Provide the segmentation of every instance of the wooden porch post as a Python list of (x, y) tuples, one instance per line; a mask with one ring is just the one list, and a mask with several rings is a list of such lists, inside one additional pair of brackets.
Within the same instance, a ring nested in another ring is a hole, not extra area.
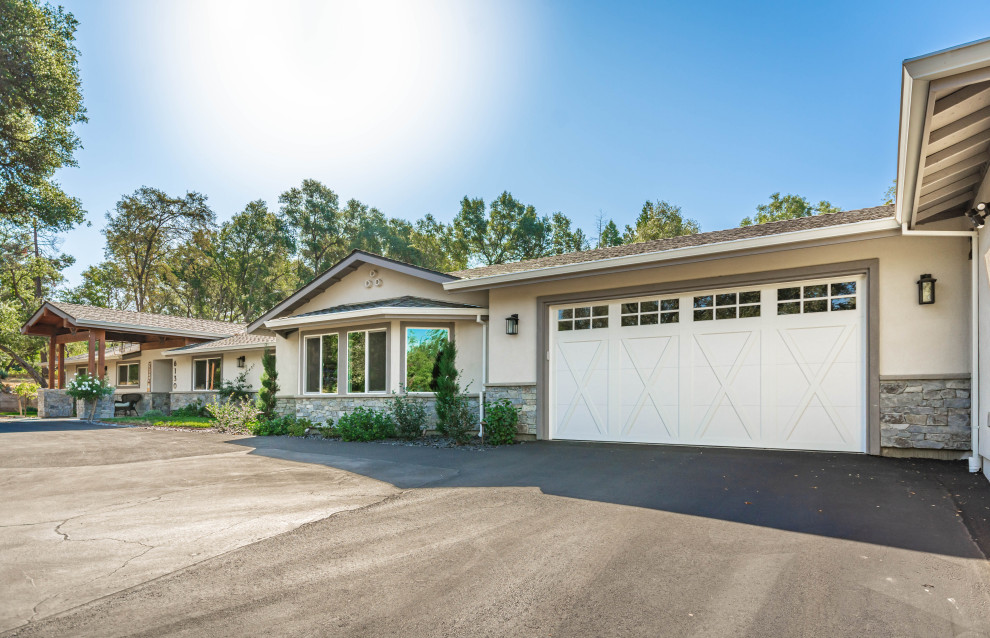
[(55, 356), (57, 347), (55, 334), (54, 334), (49, 338), (48, 357), (48, 388), (55, 388), (56, 378), (55, 364), (56, 364)]
[(100, 330), (97, 335), (99, 339), (98, 354), (98, 377), (102, 379), (106, 377), (105, 368), (106, 368), (105, 361), (105, 345), (106, 339), (105, 334), (105, 330)]
[(65, 344), (58, 344), (58, 389), (64, 389), (66, 377), (65, 372)]
[(87, 372), (90, 377), (94, 377), (96, 373), (96, 362), (95, 358), (96, 354), (96, 344), (94, 331), (90, 330), (88, 340), (88, 365)]

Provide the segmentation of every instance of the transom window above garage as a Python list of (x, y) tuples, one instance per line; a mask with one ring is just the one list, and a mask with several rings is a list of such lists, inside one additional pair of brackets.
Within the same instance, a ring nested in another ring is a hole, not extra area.
[(679, 299), (662, 299), (646, 300), (635, 302), (628, 302), (620, 304), (621, 326), (653, 325), (675, 323), (679, 322)]
[(608, 328), (608, 305), (594, 305), (557, 310), (557, 331), (564, 331)]
[(777, 315), (801, 314), (851, 310), (856, 309), (857, 284), (854, 280), (777, 288)]
[(693, 316), (695, 321), (701, 321), (760, 317), (761, 292), (759, 290), (749, 291), (729, 292), (695, 296), (693, 302), (694, 311)]

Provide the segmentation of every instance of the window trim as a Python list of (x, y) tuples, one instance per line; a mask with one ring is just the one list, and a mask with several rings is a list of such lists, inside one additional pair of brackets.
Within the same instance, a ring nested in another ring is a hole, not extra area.
[[(387, 327), (357, 327), (345, 331), (346, 342), (344, 360), (345, 364), (344, 375), (346, 394), (353, 396), (384, 395), (389, 394), (390, 378), (390, 368), (389, 363), (390, 348), (389, 331)], [(375, 332), (381, 332), (385, 334), (385, 388), (381, 390), (367, 391), (368, 381), (368, 336), (365, 337), (364, 373), (365, 385), (365, 392), (351, 392), (349, 382), (350, 360), (349, 353), (349, 338), (350, 334), (364, 333), (368, 335)], [(341, 386), (338, 382), (338, 391)]]
[(220, 354), (215, 356), (205, 356), (193, 358), (191, 362), (191, 384), (193, 392), (215, 392), (219, 390), (219, 387), (211, 389), (210, 388), (200, 389), (196, 389), (196, 380), (195, 376), (196, 372), (196, 363), (199, 361), (207, 361), (216, 359), (220, 361), (220, 383), (222, 386), (223, 380), (223, 355)]
[[(330, 397), (336, 397), (344, 395), (341, 391), (341, 360), (347, 357), (342, 352), (342, 331), (338, 329), (308, 333), (300, 335), (301, 369), (299, 389), (301, 395), (317, 397), (321, 396)], [(333, 335), (338, 336), (337, 353), (337, 393), (311, 392), (306, 390), (306, 379), (308, 364), (308, 357), (306, 347), (306, 340), (313, 338), (320, 339), (320, 379), (322, 388), (323, 337)]]
[[(122, 388), (139, 388), (141, 385), (141, 361), (136, 361), (134, 362), (119, 362), (116, 366), (116, 372), (115, 387)], [(137, 366), (138, 370), (138, 378), (137, 382), (132, 384), (130, 383), (120, 384), (120, 367), (128, 367), (132, 366)]]
[[(339, 398), (388, 395), (392, 390), (392, 322), (379, 322), (374, 324), (337, 326), (326, 328), (318, 328), (305, 332), (300, 331), (298, 340), (297, 377), (297, 397), (316, 397)], [(348, 332), (360, 332), (363, 331), (384, 331), (386, 335), (386, 391), (381, 391), (358, 393), (349, 392), (347, 381), (347, 359), (346, 340)], [(338, 390), (337, 394), (305, 392), (305, 376), (306, 372), (305, 361), (305, 340), (309, 337), (323, 336), (331, 334), (338, 334)]]
[[(406, 363), (407, 329), (435, 329), (442, 328), (448, 330), (448, 341), (456, 345), (455, 328), (455, 322), (449, 322), (413, 321), (411, 322), (402, 321), (400, 325), (399, 333), (402, 338), (399, 357), (400, 384), (404, 389), (407, 376)], [(436, 393), (432, 391), (407, 392), (413, 396), (419, 396), (430, 397), (435, 396)]]

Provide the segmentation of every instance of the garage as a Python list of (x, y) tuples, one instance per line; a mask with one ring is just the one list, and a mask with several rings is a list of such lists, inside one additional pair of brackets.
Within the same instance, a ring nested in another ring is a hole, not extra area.
[(748, 447), (855, 452), (866, 452), (867, 336), (865, 276), (847, 277), (583, 302), (549, 306), (549, 434), (551, 439)]

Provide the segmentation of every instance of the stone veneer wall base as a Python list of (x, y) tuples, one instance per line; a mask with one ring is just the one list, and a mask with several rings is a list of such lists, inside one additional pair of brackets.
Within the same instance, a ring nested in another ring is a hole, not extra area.
[(535, 440), (537, 434), (536, 411), (537, 407), (536, 384), (504, 385), (486, 385), (485, 398), (486, 402), (494, 402), (505, 399), (518, 408), (519, 412), (518, 440)]
[(970, 396), (970, 379), (919, 377), (915, 379), (881, 379), (880, 397), (881, 427), (881, 454), (887, 456), (912, 456), (930, 458), (959, 458), (971, 449)]
[(68, 395), (66, 390), (62, 389), (43, 388), (38, 390), (38, 394), (37, 405), (39, 418), (64, 418), (73, 416), (73, 399)]

